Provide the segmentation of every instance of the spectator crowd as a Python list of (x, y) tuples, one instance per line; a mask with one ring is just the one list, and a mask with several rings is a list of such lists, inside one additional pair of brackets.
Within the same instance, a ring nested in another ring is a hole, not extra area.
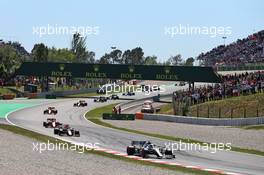
[(176, 101), (187, 102), (192, 104), (189, 105), (201, 103), (208, 101), (214, 100), (218, 100), (229, 97), (234, 97), (236, 96), (252, 94), (264, 92), (264, 71), (258, 71), (260, 72), (249, 73), (247, 72), (242, 74), (228, 75), (222, 77), (224, 83), (220, 84), (210, 85), (198, 87), (196, 87), (187, 91), (184, 91), (174, 92), (174, 97)]
[(243, 39), (239, 39), (235, 42), (228, 45), (221, 45), (215, 48), (210, 51), (205, 53), (201, 53), (197, 58), (199, 60), (206, 66), (213, 66), (217, 67), (222, 66), (228, 67), (229, 66), (245, 66), (243, 65), (262, 63), (264, 62), (264, 30), (263, 30), (248, 36), (249, 37)]

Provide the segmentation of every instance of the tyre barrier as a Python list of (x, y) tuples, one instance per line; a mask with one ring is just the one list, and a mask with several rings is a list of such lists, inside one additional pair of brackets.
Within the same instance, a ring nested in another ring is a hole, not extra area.
[(15, 98), (15, 95), (13, 94), (5, 94), (2, 96), (3, 100), (11, 100)]
[(103, 113), (102, 118), (105, 120), (135, 120), (135, 115), (133, 114), (117, 114), (107, 113)]

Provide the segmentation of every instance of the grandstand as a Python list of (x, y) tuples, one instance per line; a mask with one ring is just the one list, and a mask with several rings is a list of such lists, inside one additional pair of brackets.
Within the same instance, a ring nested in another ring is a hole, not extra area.
[(264, 30), (258, 32), (248, 36), (248, 37), (243, 39), (239, 39), (235, 42), (232, 43), (228, 45), (221, 45), (205, 53), (201, 53), (197, 58), (197, 60), (201, 61), (201, 64), (206, 66), (223, 67), (234, 67), (245, 66), (255, 64), (263, 64), (264, 62)]

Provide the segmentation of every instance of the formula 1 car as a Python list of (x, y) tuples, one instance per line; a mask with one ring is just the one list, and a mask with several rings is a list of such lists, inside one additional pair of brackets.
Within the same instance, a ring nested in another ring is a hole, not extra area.
[(121, 94), (124, 96), (134, 96), (136, 94), (133, 92), (127, 92), (125, 93)]
[(175, 158), (175, 156), (171, 150), (165, 147), (158, 146), (148, 141), (132, 141), (130, 146), (127, 146), (127, 154), (130, 155), (141, 156), (139, 157), (147, 158), (151, 156), (155, 156), (160, 159), (163, 158), (171, 159)]
[(46, 123), (44, 120), (43, 125), (45, 128), (56, 128), (62, 125), (62, 123), (57, 122), (55, 118), (47, 118), (47, 119)]
[(64, 135), (69, 136), (80, 137), (80, 132), (76, 130), (73, 128), (71, 128), (67, 123), (66, 125), (62, 125), (59, 127), (54, 129), (54, 133), (55, 135), (64, 136)]
[(87, 106), (87, 102), (84, 100), (79, 100), (79, 102), (73, 104), (73, 107), (83, 107)]
[(107, 99), (114, 100), (118, 100), (119, 98), (119, 96), (115, 94), (113, 94), (108, 97), (107, 98)]
[(59, 112), (54, 108), (56, 107), (48, 107), (48, 109), (44, 110), (44, 112), (42, 113), (47, 114), (54, 114), (55, 115)]
[(107, 98), (102, 96), (94, 98), (94, 102), (106, 102), (107, 100)]
[(96, 92), (98, 94), (106, 94), (106, 90), (104, 89), (97, 89)]

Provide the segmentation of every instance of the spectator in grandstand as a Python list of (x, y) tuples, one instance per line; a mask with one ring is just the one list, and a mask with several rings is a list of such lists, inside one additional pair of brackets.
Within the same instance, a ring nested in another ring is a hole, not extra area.
[(237, 74), (233, 75), (229, 75), (223, 76), (223, 83), (221, 84), (217, 84), (213, 86), (207, 85), (209, 86), (203, 86), (194, 88), (189, 91), (179, 92), (174, 92), (174, 96), (175, 100), (181, 101), (184, 102), (190, 102), (191, 104), (195, 104), (202, 103), (207, 101), (216, 100), (222, 99), (226, 97), (231, 97), (243, 95), (253, 94), (257, 93), (264, 92), (264, 71), (260, 72), (250, 73), (246, 73), (238, 75)]
[(264, 61), (264, 30), (249, 36), (246, 38), (237, 40), (237, 41), (228, 45), (221, 45), (217, 47), (206, 53), (201, 53), (197, 58), (197, 59), (202, 61), (204, 65), (209, 66), (213, 66), (217, 67), (222, 66), (243, 66), (249, 64), (263, 63)]

